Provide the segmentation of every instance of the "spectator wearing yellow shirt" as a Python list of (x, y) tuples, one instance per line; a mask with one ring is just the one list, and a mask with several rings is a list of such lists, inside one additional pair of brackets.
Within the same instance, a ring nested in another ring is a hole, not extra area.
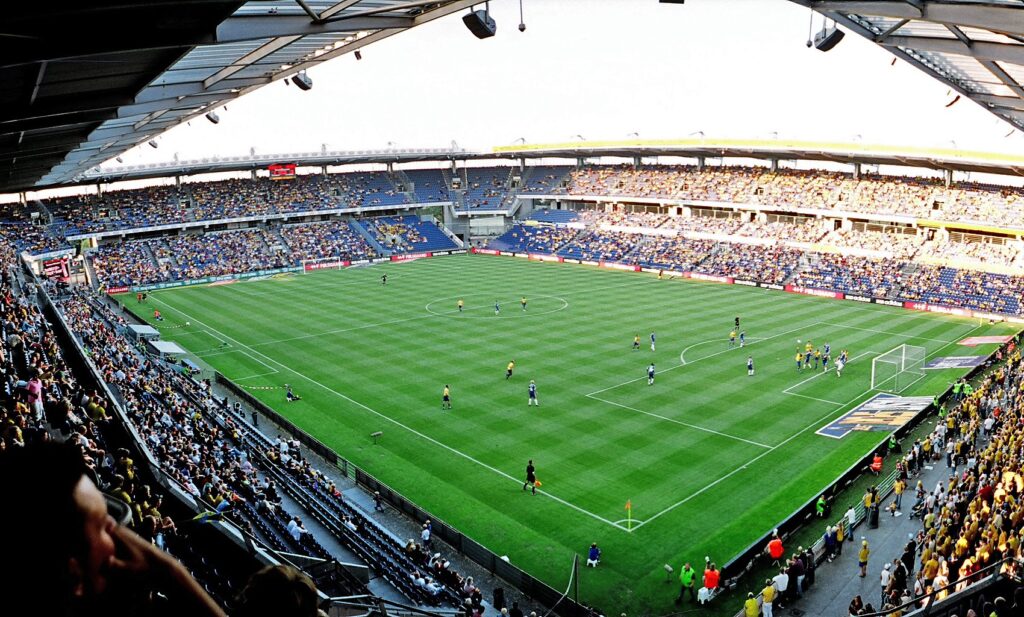
[(867, 565), (870, 553), (868, 542), (866, 538), (862, 538), (862, 544), (858, 556), (858, 562), (860, 569), (860, 573), (859, 575), (861, 578), (866, 577)]
[(748, 592), (748, 596), (744, 603), (744, 617), (758, 617), (759, 613), (759, 606), (757, 600), (752, 592)]
[(762, 601), (762, 612), (764, 617), (773, 617), (773, 605), (777, 592), (771, 579), (766, 579), (765, 586), (761, 591)]

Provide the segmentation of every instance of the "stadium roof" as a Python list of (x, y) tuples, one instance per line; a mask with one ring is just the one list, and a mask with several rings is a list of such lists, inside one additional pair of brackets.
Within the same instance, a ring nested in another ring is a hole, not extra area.
[(235, 171), (261, 170), (274, 163), (292, 163), (309, 167), (398, 163), (469, 161), (495, 161), (501, 159), (574, 159), (658, 157), (721, 159), (759, 159), (765, 161), (809, 161), (848, 164), (884, 165), (1013, 176), (1024, 176), (1024, 156), (940, 148), (905, 147), (851, 143), (790, 140), (753, 140), (706, 138), (701, 139), (597, 141), (499, 146), (490, 150), (473, 151), (457, 148), (423, 148), (285, 153), (219, 157), (90, 169), (80, 179), (81, 185)]
[(72, 183), (93, 167), (177, 125), (258, 88), (397, 33), (471, 6), (480, 0), (304, 0), (284, 1), (194, 0), (186, 2), (163, 0), (97, 0), (89, 2), (52, 1), (39, 3), (17, 2), (4, 7), (0, 34), (0, 193)]
[(801, 5), (808, 6), (883, 47), (981, 105), (1018, 129), (1024, 130), (1024, 3), (1019, 0), (914, 0), (892, 1), (791, 0)]

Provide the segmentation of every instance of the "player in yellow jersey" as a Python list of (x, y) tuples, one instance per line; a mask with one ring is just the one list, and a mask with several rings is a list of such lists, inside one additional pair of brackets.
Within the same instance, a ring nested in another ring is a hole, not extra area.
[(521, 298), (521, 306), (523, 311), (527, 311), (527, 300), (525, 296), (524, 296), (522, 297)]
[(802, 364), (803, 354), (799, 351), (798, 351), (795, 356), (796, 365), (797, 371), (802, 370), (803, 366)]
[(735, 346), (736, 336), (736, 330), (731, 330), (729, 336), (729, 344), (730, 348)]
[(457, 303), (457, 306), (459, 313), (462, 313), (464, 309), (464, 301), (460, 298)]
[(449, 384), (445, 384), (443, 391), (442, 400), (442, 409), (451, 409), (450, 392)]
[(634, 336), (632, 349), (635, 350), (639, 350), (640, 348), (640, 339), (638, 334)]
[(510, 379), (511, 375), (512, 376), (515, 365), (515, 362), (516, 361), (512, 360), (508, 363), (506, 371), (506, 380)]
[(814, 351), (814, 369), (817, 370), (820, 362), (822, 358), (821, 350), (816, 348)]

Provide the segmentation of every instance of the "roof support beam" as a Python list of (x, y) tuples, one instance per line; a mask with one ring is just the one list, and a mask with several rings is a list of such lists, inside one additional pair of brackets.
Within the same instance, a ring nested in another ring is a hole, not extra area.
[(399, 17), (377, 16), (355, 17), (334, 22), (313, 23), (307, 16), (268, 15), (262, 16), (238, 16), (230, 18), (218, 26), (214, 39), (204, 43), (226, 43), (276, 37), (314, 35), (333, 33), (354, 33), (360, 31), (370, 31), (382, 29), (406, 29), (414, 26), (414, 18), (406, 16)]
[(1016, 97), (1003, 96), (987, 94), (972, 95), (974, 99), (980, 103), (994, 106), (1000, 108), (1010, 109), (1024, 111), (1024, 100)]
[[(310, 68), (320, 63), (359, 49), (374, 42), (379, 41), (399, 32), (399, 30), (379, 30), (319, 56), (313, 60), (307, 61), (293, 66), (291, 71), (287, 73), (278, 73), (271, 80), (276, 81), (287, 77), (296, 72)], [(456, 0), (447, 4), (441, 9), (437, 9), (419, 14), (413, 20), (412, 27), (421, 25), (463, 9), (479, 4), (481, 0)], [(240, 95), (245, 94), (257, 88), (248, 87)]]
[(215, 84), (252, 64), (300, 39), (300, 36), (290, 36), (288, 37), (279, 37), (275, 38), (235, 61), (230, 65), (223, 68), (203, 81), (203, 88), (209, 88)]
[(994, 61), (986, 60), (982, 60), (981, 64), (1013, 91), (1013, 92), (1024, 99), (1024, 88), (1011, 76)]
[(154, 86), (146, 86), (135, 98), (135, 103), (145, 103), (157, 100), (179, 97), (186, 97), (198, 94), (208, 94), (218, 92), (229, 94), (231, 90), (267, 84), (271, 81), (267, 77), (254, 78), (224, 79), (217, 83), (215, 89), (207, 90), (201, 81)]
[(887, 1), (857, 1), (823, 0), (806, 3), (816, 11), (884, 17), (895, 19), (910, 19), (951, 25), (974, 27), (1005, 34), (1024, 35), (1024, 13), (1019, 6), (1001, 5), (989, 5), (978, 3), (952, 3), (932, 1), (920, 1), (921, 10), (905, 2)]
[(1024, 45), (1016, 45), (978, 41), (973, 41), (969, 46), (958, 39), (929, 37), (893, 36), (879, 44), (885, 47), (899, 47), (921, 51), (966, 56), (981, 60), (992, 60), (1009, 62), (1015, 64), (1024, 64)]
[(173, 97), (155, 100), (143, 103), (137, 103), (123, 106), (118, 109), (117, 117), (122, 119), (163, 109), (177, 109), (183, 107), (194, 107), (212, 103), (229, 98), (230, 93), (211, 93), (183, 97)]
[(881, 43), (905, 25), (910, 22), (909, 18), (900, 20), (888, 29), (876, 37), (875, 40), (876, 43)]
[(334, 15), (359, 2), (361, 0), (342, 0), (334, 5), (326, 9), (320, 13), (320, 19), (325, 19)]

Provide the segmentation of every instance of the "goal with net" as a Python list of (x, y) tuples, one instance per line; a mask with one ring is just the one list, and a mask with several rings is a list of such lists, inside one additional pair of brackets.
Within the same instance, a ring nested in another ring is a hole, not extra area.
[(899, 393), (925, 376), (924, 368), (926, 352), (925, 348), (911, 345), (903, 344), (872, 359), (871, 382), (871, 389)]
[(348, 265), (348, 262), (337, 257), (327, 257), (329, 258), (309, 259), (302, 259), (302, 273), (307, 273), (319, 270), (328, 269), (334, 269), (339, 270)]

